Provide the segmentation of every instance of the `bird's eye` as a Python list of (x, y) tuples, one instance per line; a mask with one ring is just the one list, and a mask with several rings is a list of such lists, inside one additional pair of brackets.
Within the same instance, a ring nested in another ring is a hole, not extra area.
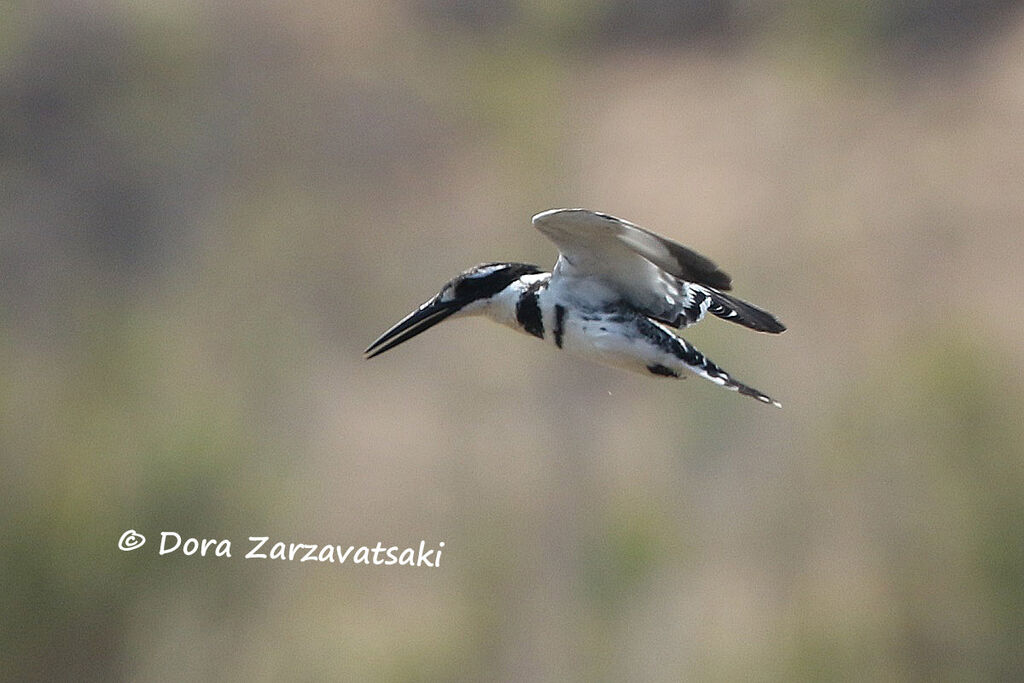
[(479, 276), (470, 276), (459, 281), (453, 289), (452, 295), (461, 299), (475, 299), (488, 294), (487, 290), (491, 280), (488, 278)]

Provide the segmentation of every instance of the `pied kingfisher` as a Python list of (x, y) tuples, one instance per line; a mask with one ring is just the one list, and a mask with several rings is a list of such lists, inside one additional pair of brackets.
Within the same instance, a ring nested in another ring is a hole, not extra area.
[(481, 315), (604, 364), (663, 377), (679, 377), (688, 370), (724, 387), (781, 408), (779, 402), (733, 378), (669, 328), (684, 328), (700, 321), (708, 313), (762, 332), (779, 333), (786, 329), (772, 314), (722, 292), (731, 288), (731, 278), (707, 258), (683, 246), (616, 217), (583, 209), (553, 209), (533, 216), (533, 225), (557, 244), (560, 254), (551, 274), (524, 263), (490, 263), (477, 266), (453, 278), (435, 295), (384, 333), (365, 350), (368, 358), (381, 354), (452, 316)]

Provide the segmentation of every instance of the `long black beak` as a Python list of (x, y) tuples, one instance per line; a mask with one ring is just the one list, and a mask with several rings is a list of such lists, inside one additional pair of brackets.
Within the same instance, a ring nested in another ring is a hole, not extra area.
[(422, 305), (393, 326), (383, 334), (368, 347), (365, 352), (367, 358), (371, 358), (384, 352), (406, 341), (436, 325), (457, 311), (461, 306), (454, 301), (442, 302), (435, 297)]

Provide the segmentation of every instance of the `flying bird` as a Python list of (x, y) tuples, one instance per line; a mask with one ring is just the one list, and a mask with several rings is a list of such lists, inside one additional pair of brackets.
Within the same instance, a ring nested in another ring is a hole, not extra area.
[(532, 217), (533, 225), (555, 243), (560, 253), (550, 274), (533, 265), (513, 262), (484, 263), (464, 272), (445, 284), (439, 292), (380, 336), (364, 352), (370, 359), (455, 316), (481, 315), (600, 363), (660, 377), (681, 377), (690, 371), (723, 387), (781, 408), (773, 398), (733, 378), (674, 331), (700, 322), (707, 313), (757, 331), (777, 334), (787, 329), (770, 313), (728, 294), (732, 279), (710, 260), (688, 248), (615, 216), (579, 208), (547, 210)]

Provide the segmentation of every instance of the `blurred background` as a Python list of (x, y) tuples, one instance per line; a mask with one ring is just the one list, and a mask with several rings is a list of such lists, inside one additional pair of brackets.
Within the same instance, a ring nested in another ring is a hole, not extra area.
[[(7, 680), (1013, 680), (1024, 666), (1024, 346), (1024, 240), (1024, 6), (1007, 0), (739, 0), (681, 1), (419, 0), (271, 3), (89, 0), (0, 4), (0, 406), (0, 677)], [(538, 210), (581, 205), (622, 216), (710, 255), (734, 277), (735, 293), (778, 314), (790, 331), (774, 338), (711, 320), (685, 335), (732, 374), (784, 402), (780, 412), (702, 381), (663, 382), (575, 360), (483, 320), (453, 321), (371, 362), (361, 350), (463, 268), (498, 259), (552, 266), (557, 252), (528, 222)], [(293, 543), (446, 547), (439, 568), (376, 567), (242, 560), (252, 534)], [(156, 554), (163, 530), (233, 542), (233, 558)], [(119, 552), (118, 537), (133, 528), (150, 540), (136, 552)]]

